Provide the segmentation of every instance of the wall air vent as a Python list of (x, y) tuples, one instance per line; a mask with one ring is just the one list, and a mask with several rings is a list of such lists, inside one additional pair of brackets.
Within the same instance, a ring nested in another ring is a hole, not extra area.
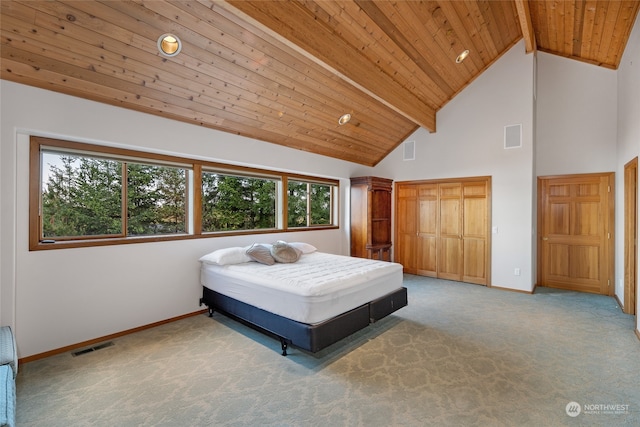
[(522, 124), (517, 124), (515, 125), (509, 125), (504, 127), (504, 149), (519, 148), (522, 146)]
[(407, 161), (408, 160), (415, 160), (415, 141), (407, 141), (403, 143), (403, 160)]

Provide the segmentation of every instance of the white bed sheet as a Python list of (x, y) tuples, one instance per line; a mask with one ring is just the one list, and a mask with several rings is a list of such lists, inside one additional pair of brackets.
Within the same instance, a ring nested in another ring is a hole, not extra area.
[(321, 322), (383, 296), (402, 287), (403, 275), (403, 268), (401, 264), (331, 254), (319, 252), (304, 255), (295, 263), (287, 264), (279, 263), (269, 266), (254, 262), (221, 266), (202, 263), (201, 272), (201, 284), (214, 291), (281, 316), (304, 323), (313, 324)]

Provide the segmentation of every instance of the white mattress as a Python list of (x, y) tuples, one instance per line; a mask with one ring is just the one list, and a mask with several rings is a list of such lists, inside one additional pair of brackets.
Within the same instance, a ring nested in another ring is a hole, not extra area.
[(201, 272), (201, 284), (209, 289), (243, 302), (296, 321), (309, 324), (319, 323), (376, 299), (402, 287), (403, 275), (403, 268), (401, 264), (331, 254), (319, 252), (303, 255), (295, 264), (279, 263), (269, 266), (254, 262), (221, 266), (202, 263)]

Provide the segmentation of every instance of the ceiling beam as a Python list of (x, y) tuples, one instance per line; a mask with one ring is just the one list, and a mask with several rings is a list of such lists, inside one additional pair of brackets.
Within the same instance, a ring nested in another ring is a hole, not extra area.
[[(235, 15), (253, 25), (299, 53), (419, 126), (432, 132), (436, 132), (436, 110), (362, 55), (340, 37), (325, 37), (328, 29), (324, 27), (310, 14), (301, 14), (294, 2), (256, 2), (241, 0), (216, 3)], [(274, 4), (278, 6), (277, 14), (268, 8)]]
[(515, 0), (515, 4), (517, 11), (519, 21), (522, 32), (525, 42), (526, 53), (531, 53), (537, 49), (535, 35), (533, 27), (529, 5), (528, 0)]

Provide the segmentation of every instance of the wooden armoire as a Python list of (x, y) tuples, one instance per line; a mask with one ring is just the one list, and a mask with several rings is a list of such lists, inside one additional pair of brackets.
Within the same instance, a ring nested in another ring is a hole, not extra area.
[(406, 273), (485, 285), (489, 285), (490, 259), (490, 195), (491, 181), (490, 177), (396, 183), (396, 224), (394, 261), (402, 264)]
[(391, 261), (391, 234), (392, 192), (393, 180), (369, 176), (351, 178), (351, 203), (351, 256), (387, 261)]

